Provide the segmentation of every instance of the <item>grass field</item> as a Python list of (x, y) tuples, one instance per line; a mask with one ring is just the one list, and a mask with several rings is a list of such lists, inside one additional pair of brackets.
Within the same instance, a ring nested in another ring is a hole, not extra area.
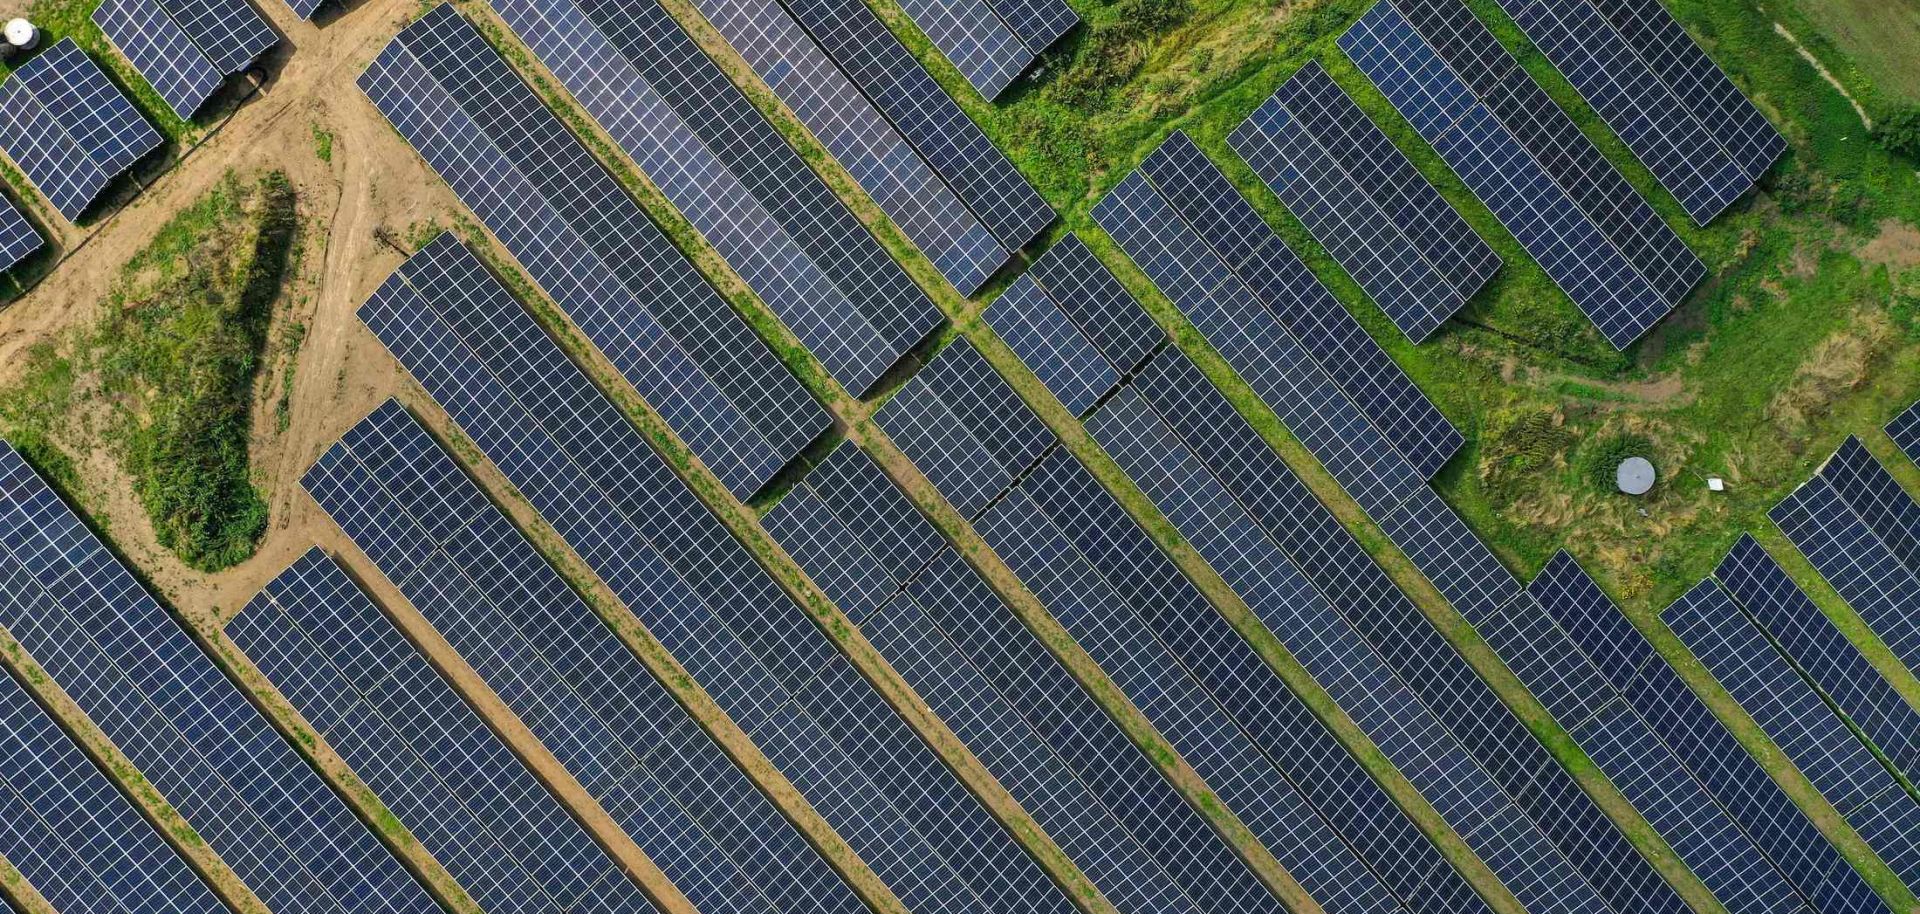
[[(1360, 0), (1276, 4), (1238, 0), (1118, 0), (1078, 6), (1091, 25), (1051, 54), (1041, 74), (996, 106), (974, 103), (970, 110), (1109, 263), (1125, 261), (1087, 218), (1091, 204), (1173, 129), (1192, 134), (1467, 436), (1470, 444), (1438, 480), (1444, 493), (1515, 570), (1528, 577), (1559, 547), (1570, 548), (1622, 598), (1642, 606), (1663, 604), (1700, 578), (1740, 531), (1764, 523), (1764, 510), (1800, 481), (1850, 432), (1867, 433), (1920, 393), (1920, 185), (1914, 167), (1871, 146), (1852, 108), (1775, 32), (1773, 20), (1740, 0), (1682, 0), (1675, 13), (1790, 138), (1793, 148), (1753, 197), (1705, 229), (1697, 229), (1490, 0), (1472, 4), (1709, 266), (1711, 277), (1672, 317), (1626, 353), (1616, 353), (1333, 45), (1333, 39), (1370, 4)], [(1503, 255), (1505, 269), (1433, 342), (1412, 347), (1225, 145), (1224, 136), (1308, 58), (1320, 60)], [(1791, 8), (1781, 18), (1870, 107), (1886, 103), (1869, 74), (1917, 66), (1897, 41), (1858, 46), (1888, 63), (1861, 66)], [(1631, 449), (1650, 453), (1664, 478), (1651, 497), (1635, 502), (1611, 493), (1593, 469)], [(914, 41), (949, 89), (968, 99), (957, 73)], [(1810, 16), (1846, 15), (1847, 0), (1807, 0)], [(1874, 5), (1890, 21), (1912, 22), (1915, 2)], [(1708, 493), (1708, 476), (1727, 479), (1727, 493)]]

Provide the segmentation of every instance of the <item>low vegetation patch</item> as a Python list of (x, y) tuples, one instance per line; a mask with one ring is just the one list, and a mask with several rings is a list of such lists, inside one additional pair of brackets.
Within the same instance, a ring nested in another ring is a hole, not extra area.
[(0, 399), (0, 414), (10, 434), (31, 442), (58, 441), (80, 454), (104, 447), (130, 477), (159, 542), (197, 570), (218, 570), (250, 557), (267, 523), (267, 505), (251, 481), (249, 456), (257, 374), (265, 358), (275, 302), (298, 255), (299, 226), (296, 192), (281, 172), (247, 178), (231, 175), (160, 229), (152, 244), (124, 265), (96, 318), (57, 342), (33, 349), (22, 381)]

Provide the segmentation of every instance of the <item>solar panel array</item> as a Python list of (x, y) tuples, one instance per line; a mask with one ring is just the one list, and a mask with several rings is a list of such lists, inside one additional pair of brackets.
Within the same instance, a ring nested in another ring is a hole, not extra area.
[(1715, 578), (1789, 659), (1897, 765), (1908, 772), (1920, 773), (1920, 712), (1916, 712), (1774, 560), (1751, 536), (1743, 536), (1713, 573)]
[(1701, 263), (1460, 0), (1381, 0), (1338, 41), (1342, 49), (1502, 222), (1616, 348), (1624, 349), (1676, 306), (1706, 273)]
[(956, 103), (922, 67), (862, 0), (787, 0), (785, 9), (880, 111), (1009, 252), (1021, 249), (1055, 219), (1054, 211)]
[(1633, 672), (1616, 670), (1612, 677), (1603, 673), (1562, 625), (1595, 624), (1620, 614), (1593, 580), (1564, 552), (1555, 557), (1522, 595), (1478, 628), (1497, 653), (1565, 727), (1578, 744), (1730, 911), (1802, 911), (1807, 903), (1760, 847), (1674, 750), (1645, 714), (1628, 700), (1614, 683), (1631, 681)]
[(821, 360), (830, 374), (858, 396), (900, 356), (940, 323), (941, 315), (928, 298), (721, 70), (658, 3), (608, 4), (570, 0), (505, 0), (494, 7), (543, 63), (751, 288)]
[(1120, 374), (1130, 374), (1167, 341), (1166, 335), (1148, 314), (1136, 305), (1133, 296), (1076, 235), (1069, 234), (1043, 252), (1027, 273), (1045, 291), (1053, 304), (1069, 317)]
[(0, 196), (0, 272), (10, 269), (42, 247), (45, 242), (24, 212), (9, 199)]
[(1210, 827), (1074, 681), (1067, 670), (954, 552), (945, 549), (926, 570), (896, 578), (868, 548), (884, 548), (897, 531), (867, 522), (876, 515), (897, 518), (913, 529), (898, 532), (915, 539), (939, 536), (859, 450), (846, 446), (826, 460), (838, 479), (877, 479), (885, 507), (877, 514), (868, 499), (844, 497), (857, 489), (841, 487), (819, 492), (806, 484), (788, 495), (766, 518), (767, 528), (841, 606), (858, 615), (869, 640), (1121, 911), (1279, 911), (1283, 908)]
[(162, 836), (92, 763), (72, 739), (14, 678), (0, 671), (0, 853), (55, 909), (72, 914), (111, 914), (134, 911), (156, 914), (224, 914), (227, 910)]
[(1119, 383), (1119, 374), (1077, 330), (1029, 274), (1022, 275), (988, 307), (983, 316), (988, 326), (1029, 366), (1035, 370), (1043, 384), (1076, 415), (1084, 415), (1102, 395)]
[(1910, 670), (1920, 671), (1920, 615), (1913, 612), (1920, 600), (1920, 508), (1856, 438), (1850, 438), (1816, 475), (1768, 512), (1771, 519)]
[(989, 100), (996, 98), (1030, 66), (1039, 52), (1027, 46), (997, 14), (987, 0), (904, 0), (901, 9), (980, 94)]
[(441, 910), (436, 903), (198, 645), (11, 448), (0, 447), (0, 622), (198, 835), (270, 909), (283, 914), (424, 914)]
[[(801, 790), (871, 866), (914, 910), (1060, 911), (1068, 904), (1057, 888), (871, 686), (847, 665), (830, 640), (648, 445), (645, 438), (457, 243), (448, 242), (436, 257), (401, 275), (409, 296), (388, 285), (363, 312), (366, 322), (512, 483)], [(420, 441), (439, 465), (453, 465), (396, 406), (373, 424)]]
[(822, 407), (587, 151), (458, 12), (443, 4), (400, 32), (359, 80), (360, 86), (548, 294), (704, 462), (736, 493), (752, 493), (831, 421)]
[(1425, 482), (1421, 475), (1341, 391), (1291, 335), (1262, 306), (1193, 229), (1184, 222), (1141, 171), (1134, 172), (1094, 207), (1094, 218), (1190, 320), (1357, 502), (1372, 515), (1382, 516)]
[(1279, 324), (1292, 334), (1313, 360), (1422, 474), (1431, 478), (1460, 446), (1464, 439), (1353, 317), (1278, 236), (1243, 196), (1184, 133), (1175, 133), (1148, 157), (1140, 168), (1162, 197), (1236, 274)]
[[(1684, 906), (1604, 815), (1395, 585), (1221, 393), (1189, 360), (1161, 356), (1138, 374), (1133, 386), (1213, 475), (1293, 561), (1336, 611), (1462, 742), (1468, 751), (1544, 830), (1551, 841), (1610, 903), (1621, 909), (1679, 911)], [(1111, 327), (1139, 326), (1138, 307), (1123, 295), (1078, 297), (1075, 307), (1061, 307), (1117, 366), (1137, 360), (1143, 333), (1114, 334)], [(1313, 629), (1286, 617), (1264, 620), (1275, 633)], [(1525, 818), (1500, 826), (1511, 832), (1525, 832)], [(935, 475), (935, 483), (950, 494), (952, 484)]]
[(1920, 464), (1920, 402), (1916, 402), (1886, 426), (1886, 433), (1909, 459)]
[(804, 125), (947, 280), (965, 296), (975, 293), (1010, 255), (901, 135), (843, 74), (777, 0), (694, 0), (693, 4)]
[(1232, 146), (1413, 342), (1424, 341), (1484, 285), (1501, 265), (1499, 258), (1318, 64), (1309, 60), (1228, 137)]
[(1755, 178), (1686, 107), (1593, 2), (1548, 3), (1541, 0), (1502, 0), (1501, 6), (1662, 185), (1673, 194), (1697, 225), (1706, 225), (1752, 187)]
[(659, 910), (623, 869), (496, 734), (332, 560), (315, 549), (273, 580), (229, 626), (229, 634), (371, 789), (482, 907), (492, 912), (638, 912)]
[(1423, 487), (1379, 522), (1387, 535), (1469, 623), (1476, 625), (1520, 594), (1520, 583), (1432, 487)]
[(1699, 47), (1659, 0), (1588, 0), (1624, 40), (1626, 46), (1647, 65), (1684, 108), (1698, 120), (1753, 182), (1759, 180), (1787, 147), (1783, 138), (1768, 120)]
[(227, 77), (245, 71), (260, 55), (279, 41), (278, 36), (247, 0), (107, 0), (94, 10), (91, 19), (182, 120), (191, 118)]
[(161, 136), (73, 40), (64, 39), (16, 68), (0, 88), (0, 149), (70, 222), (78, 219), (113, 179), (162, 142)]

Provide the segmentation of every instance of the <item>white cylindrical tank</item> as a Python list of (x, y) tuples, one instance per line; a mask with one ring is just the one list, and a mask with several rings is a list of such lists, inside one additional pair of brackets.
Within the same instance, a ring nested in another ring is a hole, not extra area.
[(39, 35), (39, 30), (30, 22), (23, 18), (15, 18), (6, 22), (3, 28), (4, 36), (6, 43), (13, 48), (24, 50), (31, 49), (37, 42)]

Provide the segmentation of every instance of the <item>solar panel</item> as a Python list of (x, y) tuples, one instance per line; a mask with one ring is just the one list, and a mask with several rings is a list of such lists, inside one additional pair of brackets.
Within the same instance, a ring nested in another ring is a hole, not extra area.
[(962, 295), (973, 295), (1010, 255), (899, 133), (843, 74), (777, 0), (694, 0), (694, 6), (727, 40), (800, 121)]
[(287, 4), (301, 20), (311, 20), (325, 0), (286, 0)]
[(854, 624), (861, 624), (900, 591), (901, 586), (835, 512), (810, 486), (802, 485), (787, 494), (761, 519), (765, 529)]
[[(1253, 428), (1190, 361), (1161, 358), (1135, 382), (1146, 400), (1288, 555), (1328, 601), (1467, 748), (1468, 752), (1546, 833), (1551, 841), (1616, 909), (1679, 912), (1684, 905), (1506, 706)], [(1524, 833), (1523, 820), (1491, 823), (1490, 832)], [(1282, 619), (1268, 625), (1277, 632), (1288, 626)]]
[(1749, 178), (1757, 182), (1787, 147), (1784, 138), (1711, 60), (1658, 0), (1588, 0), (1608, 19), (1632, 49), (1745, 170)]
[(878, 108), (1008, 251), (1021, 249), (1054, 220), (1055, 213), (1008, 160), (861, 0), (789, 0), (784, 7)]
[(1636, 55), (1626, 39), (1592, 2), (1546, 3), (1539, 0), (1502, 0), (1501, 6), (1662, 185), (1672, 193), (1697, 224), (1706, 225), (1753, 186), (1753, 179), (1645, 62)]
[(1920, 501), (1906, 491), (1892, 474), (1886, 470), (1857, 437), (1850, 437), (1818, 472), (1840, 498), (1908, 568), (1920, 571)]
[(160, 914), (219, 914), (227, 910), (157, 831), (90, 760), (60, 726), (13, 677), (0, 672), (0, 853), (55, 909), (73, 914), (110, 914), (132, 910)]
[(1038, 257), (1027, 274), (1044, 290), (1056, 306), (1079, 326), (1099, 351), (1121, 374), (1131, 373), (1166, 342), (1165, 333), (1076, 235), (1068, 234)]
[(154, 0), (106, 0), (92, 12), (91, 19), (178, 116), (188, 120), (220, 86), (225, 75), (219, 71), (174, 19)]
[(1638, 674), (1648, 666), (1661, 662), (1652, 647), (1569, 553), (1560, 551), (1527, 587), (1527, 591), (1573, 641), (1607, 683), (1616, 689), (1625, 690)]
[[(1458, 289), (1412, 240), (1412, 226), (1403, 226), (1373, 199), (1359, 178), (1351, 174), (1307, 124), (1312, 111), (1296, 116), (1275, 97), (1268, 100), (1232, 133), (1230, 143), (1276, 195), (1381, 308), (1409, 340), (1423, 342), (1464, 305), (1472, 290)], [(1316, 74), (1338, 95), (1339, 91), (1315, 64), (1308, 64), (1291, 81), (1301, 81)], [(1398, 154), (1388, 145), (1387, 154)]]
[(1451, 507), (1431, 488), (1422, 488), (1381, 521), (1383, 529), (1470, 624), (1476, 624), (1520, 593), (1519, 583)]
[(153, 0), (190, 36), (193, 43), (223, 76), (243, 72), (265, 51), (279, 41), (278, 36), (254, 7), (246, 0)]
[(314, 550), (269, 584), (228, 628), (235, 641), (422, 844), (482, 906), (500, 912), (659, 910), (539, 779), (462, 699), (331, 559)]
[(1080, 22), (1079, 17), (1064, 0), (988, 0), (992, 8), (1036, 55), (1043, 52)]
[(1028, 275), (1022, 275), (986, 309), (982, 319), (1038, 376), (1044, 385), (1076, 415), (1084, 415), (1102, 395), (1119, 383), (1119, 375)]
[(0, 90), (0, 148), (66, 219), (77, 220), (113, 179), (163, 140), (128, 99), (72, 39), (64, 39), (16, 68)]
[(1482, 26), (1458, 0), (1381, 0), (1337, 42), (1342, 49), (1491, 210), (1616, 348), (1625, 348), (1674, 307), (1704, 273), (1703, 266)]
[(1852, 813), (1892, 780), (1889, 775), (1801, 677), (1766, 643), (1760, 632), (1748, 623), (1731, 597), (1710, 580), (1698, 585), (1662, 613), (1662, 618), (1810, 781), (1843, 815)]
[[(1649, 664), (1630, 684), (1626, 694), (1631, 704), (1744, 830), (1823, 914), (1866, 914), (1885, 910), (1876, 892), (1814, 826), (1803, 811), (1774, 782), (1759, 762), (1748, 753), (1665, 661)], [(1645, 641), (1636, 631), (1631, 637)]]
[(1916, 402), (1886, 426), (1886, 433), (1909, 459), (1920, 464), (1920, 402)]
[(1617, 698), (1615, 689), (1546, 610), (1531, 587), (1526, 594), (1505, 604), (1474, 627), (1498, 656), (1561, 725), (1569, 730), (1591, 720)]
[(1383, 434), (1424, 476), (1431, 478), (1461, 446), (1464, 438), (1347, 310), (1285, 244), (1222, 173), (1184, 133), (1175, 133), (1143, 161), (1141, 169), (1162, 196), (1236, 273), (1261, 302)]
[(923, 372), (879, 409), (873, 419), (963, 516), (971, 518), (987, 506), (1012, 480), (1017, 469), (1004, 466), (967, 428)]
[(830, 422), (824, 410), (589, 153), (458, 13), (444, 4), (402, 31), (359, 80), (362, 88), (530, 274), (705, 463), (736, 493), (751, 493)]
[(1807, 906), (1783, 877), (1735, 825), (1633, 708), (1617, 703), (1592, 721), (1570, 730), (1570, 734), (1620, 792), (1672, 846), (1677, 854), (1730, 912), (1803, 912)]
[(1252, 293), (1184, 222), (1138, 170), (1094, 206), (1093, 217), (1189, 319), (1362, 507), (1378, 518), (1424, 482), (1419, 474), (1343, 395), (1297, 343), (1254, 299)]
[(1003, 92), (1036, 59), (1038, 51), (1030, 47), (999, 17), (987, 0), (902, 0), (901, 9), (982, 96), (991, 101)]
[(856, 395), (866, 391), (895, 360), (937, 326), (942, 317), (934, 305), (719, 68), (657, 3), (605, 4), (584, 0), (511, 0), (496, 6), (505, 21), (745, 282), (823, 362), (829, 373)]
[[(861, 820), (826, 818), (915, 910), (941, 908), (941, 898), (970, 911), (968, 898), (995, 897), (1012, 886), (1023, 910), (1049, 911), (1067, 901), (977, 802), (946, 811), (957, 832), (919, 824), (917, 798), (956, 790), (954, 777), (920, 741), (876, 747), (852, 742), (882, 723), (843, 724), (836, 737), (819, 732), (823, 715), (852, 713), (825, 700), (886, 708), (869, 684), (866, 695), (796, 694), (839, 654), (808, 612), (784, 594), (751, 553), (650, 448), (643, 436), (497, 285), (448, 282), (413, 306), (378, 296), (362, 313), (370, 325), (510, 481), (717, 701), (781, 768), (818, 765), (824, 752), (832, 765), (810, 770), (814, 788), (854, 807), (871, 806)], [(381, 420), (429, 448), (425, 434), (396, 405)], [(974, 884), (987, 869), (995, 873), (992, 889)], [(417, 281), (403, 268), (402, 280), (432, 286), (431, 271)], [(856, 753), (872, 756), (872, 766), (855, 762)]]
[[(1527, 906), (1552, 909), (1562, 901), (1530, 894), (1535, 887), (1522, 873), (1564, 871), (1567, 863), (1528, 859), (1546, 842), (1536, 827), (1494, 831), (1481, 828), (1487, 821), (1504, 820), (1511, 802), (1413, 693), (1360, 638), (1199, 461), (1152, 412), (1136, 390), (1128, 388), (1089, 422), (1089, 430), (1288, 649), (1434, 807), (1515, 890)], [(1381, 877), (1418, 909), (1465, 910), (1483, 908), (1470, 886), (1443, 864), (1432, 848), (1416, 846), (1398, 849), (1403, 859), (1382, 862)], [(1586, 890), (1564, 890), (1569, 899)], [(1425, 872), (1424, 884), (1412, 877)]]
[(0, 623), (124, 755), (150, 785), (265, 904), (284, 914), (422, 914), (441, 911), (435, 902), (200, 647), (11, 448), (0, 446)]
[[(1073, 544), (1026, 491), (1014, 490), (974, 525), (981, 535), (1173, 747), (1322, 907), (1335, 912), (1392, 910), (1395, 902), (1337, 831), (1344, 820), (1356, 835), (1396, 835), (1403, 846), (1421, 839), (1392, 826), (1400, 813), (1376, 793), (1379, 788), (1363, 775), (1342, 779), (1352, 759), (1314, 723), (1278, 734), (1299, 740), (1296, 751), (1281, 754), (1290, 765), (1297, 760), (1307, 775), (1327, 777), (1324, 782), (1304, 784), (1290, 780), (1152, 632), (1146, 630), (1125, 599)], [(1324, 817), (1317, 807), (1333, 807)], [(1276, 715), (1285, 705), (1269, 708)]]
[(1785, 572), (1751, 536), (1743, 536), (1713, 574), (1774, 643), (1897, 765), (1911, 771), (1920, 769), (1920, 717)]
[(1769, 517), (1823, 577), (1910, 669), (1920, 669), (1920, 619), (1912, 611), (1920, 602), (1920, 576), (1901, 562), (1899, 557), (1851, 507), (1823, 473), (1808, 481), (1769, 511)]
[(0, 196), (0, 272), (10, 269), (43, 246), (44, 241), (24, 212), (9, 199)]
[(1920, 803), (1916, 803), (1911, 795), (1899, 788), (1889, 788), (1867, 806), (1847, 817), (1849, 822), (1892, 870), (1909, 886), (1920, 881)]
[(869, 456), (854, 446), (843, 446), (832, 453), (808, 477), (808, 484), (835, 510), (900, 586), (909, 583), (945, 544), (939, 532), (922, 520), (914, 506)]

